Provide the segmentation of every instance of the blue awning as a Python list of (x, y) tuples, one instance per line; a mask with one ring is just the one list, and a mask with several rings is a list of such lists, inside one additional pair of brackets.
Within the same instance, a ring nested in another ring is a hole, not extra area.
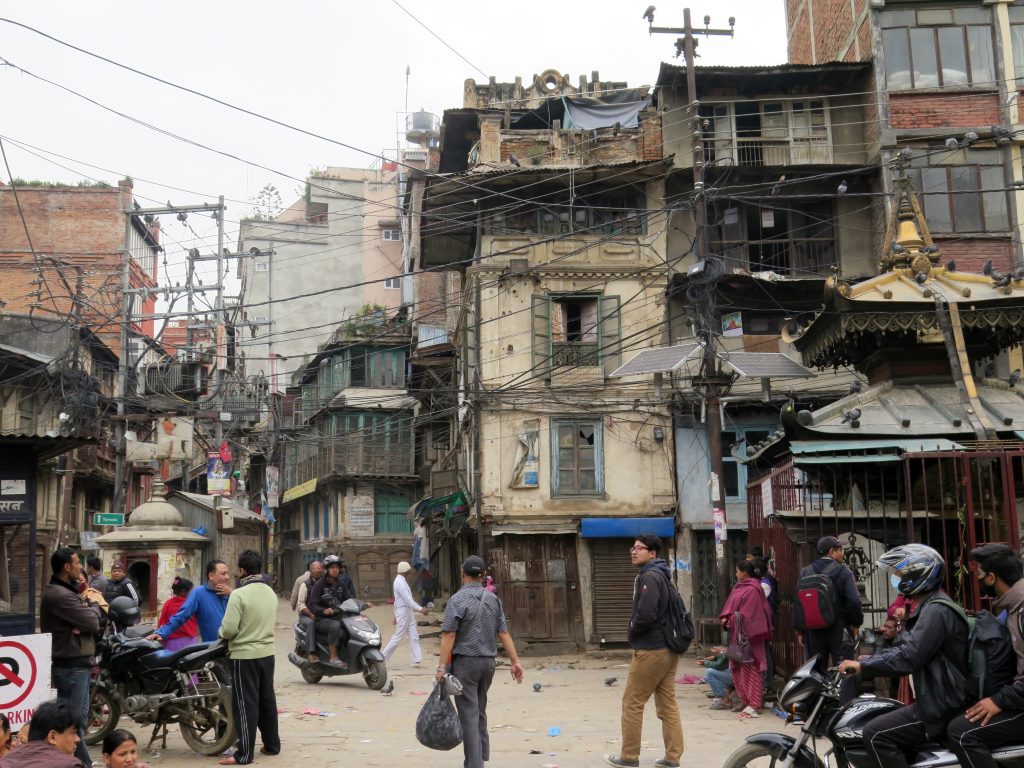
[(663, 538), (670, 538), (674, 536), (675, 530), (675, 517), (645, 517), (641, 518), (631, 517), (629, 518), (581, 518), (581, 537), (586, 538), (635, 538), (640, 535), (645, 534), (653, 535)]

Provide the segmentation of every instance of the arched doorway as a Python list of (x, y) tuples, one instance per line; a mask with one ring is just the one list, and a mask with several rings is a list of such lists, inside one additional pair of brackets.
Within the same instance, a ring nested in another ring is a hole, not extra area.
[(143, 555), (127, 555), (127, 575), (135, 584), (139, 594), (140, 602), (139, 608), (141, 613), (151, 613), (156, 611), (157, 599), (155, 593), (156, 585), (153, 576), (153, 568), (149, 558), (155, 559), (155, 556)]

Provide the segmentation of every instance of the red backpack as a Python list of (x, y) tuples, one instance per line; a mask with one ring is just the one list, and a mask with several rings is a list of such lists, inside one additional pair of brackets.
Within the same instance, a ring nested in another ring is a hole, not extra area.
[(794, 603), (793, 620), (794, 627), (800, 631), (825, 629), (834, 626), (839, 620), (840, 614), (838, 597), (832, 577), (843, 566), (834, 560), (820, 573), (815, 573), (812, 565), (802, 569), (797, 583), (796, 598)]

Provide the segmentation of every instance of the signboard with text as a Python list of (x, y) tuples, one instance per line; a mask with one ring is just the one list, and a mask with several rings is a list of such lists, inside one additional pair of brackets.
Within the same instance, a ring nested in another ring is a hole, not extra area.
[(54, 697), (51, 687), (51, 657), (52, 635), (47, 633), (6, 637), (0, 637), (0, 710), (8, 715), (13, 731), (27, 723), (38, 705)]

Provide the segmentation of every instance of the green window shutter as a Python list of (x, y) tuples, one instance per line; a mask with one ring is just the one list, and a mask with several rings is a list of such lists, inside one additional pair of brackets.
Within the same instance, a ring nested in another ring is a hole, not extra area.
[(616, 296), (601, 296), (600, 301), (600, 331), (599, 342), (600, 356), (605, 376), (609, 374), (621, 364), (621, 313), (620, 298)]
[(550, 318), (551, 312), (551, 298), (547, 295), (533, 294), (532, 299), (532, 324), (531, 331), (533, 375), (544, 378), (550, 377), (550, 372), (552, 355)]

